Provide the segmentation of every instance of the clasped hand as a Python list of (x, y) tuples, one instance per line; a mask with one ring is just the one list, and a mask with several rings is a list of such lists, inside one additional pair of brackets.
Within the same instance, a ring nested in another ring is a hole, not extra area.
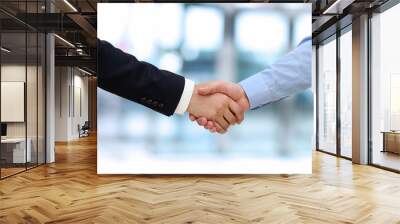
[(187, 110), (190, 114), (189, 118), (193, 121), (197, 121), (199, 125), (204, 127), (211, 132), (225, 133), (231, 125), (238, 124), (242, 122), (244, 118), (244, 113), (250, 108), (249, 102), (245, 93), (241, 86), (237, 84), (221, 81), (214, 81), (196, 85), (190, 102)]

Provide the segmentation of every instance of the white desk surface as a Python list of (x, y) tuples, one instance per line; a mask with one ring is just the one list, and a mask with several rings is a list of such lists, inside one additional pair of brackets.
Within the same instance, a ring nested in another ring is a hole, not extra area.
[[(1, 139), (1, 143), (17, 143), (24, 142), (25, 140), (25, 138), (4, 138), (6, 139)], [(29, 142), (29, 139), (28, 140)]]

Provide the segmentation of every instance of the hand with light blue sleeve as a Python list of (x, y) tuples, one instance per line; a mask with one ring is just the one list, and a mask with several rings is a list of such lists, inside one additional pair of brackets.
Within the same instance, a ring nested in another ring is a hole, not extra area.
[[(198, 93), (204, 95), (208, 95), (216, 93), (223, 93), (230, 97), (241, 105), (243, 110), (256, 109), (270, 103), (295, 94), (305, 90), (311, 86), (312, 49), (312, 41), (311, 37), (307, 37), (293, 50), (275, 62), (270, 66), (262, 71), (236, 84), (222, 81), (215, 81), (203, 84), (198, 88)], [(203, 117), (196, 117), (191, 114), (190, 118), (192, 121), (196, 120), (199, 125), (203, 126), (212, 132), (224, 133), (227, 129), (223, 129), (213, 122)]]

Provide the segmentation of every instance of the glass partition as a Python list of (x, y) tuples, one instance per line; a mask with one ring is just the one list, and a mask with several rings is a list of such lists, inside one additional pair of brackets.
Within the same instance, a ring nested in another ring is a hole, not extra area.
[[(45, 162), (45, 60), (46, 56), (45, 51), (45, 35), (34, 28), (10, 16), (0, 12), (0, 38), (1, 54), (0, 61), (1, 71), (0, 79), (1, 83), (0, 87), (1, 93), (0, 104), (1, 132), (0, 157), (0, 178), (4, 178), (11, 175), (21, 172)], [(8, 2), (1, 2), (0, 7), (6, 7), (10, 9), (14, 9), (16, 13), (40, 13), (44, 12), (44, 1), (12, 1)], [(2, 21), (7, 19), (7, 23)]]
[(27, 148), (30, 152), (30, 157), (27, 163), (27, 167), (29, 168), (37, 165), (37, 134), (38, 130), (37, 121), (38, 123), (37, 116), (38, 118), (37, 109), (37, 95), (38, 91), (37, 84), (38, 68), (37, 64), (38, 60), (37, 53), (37, 45), (38, 37), (36, 32), (29, 31), (27, 34), (27, 77), (26, 86), (27, 96), (26, 100), (27, 126), (27, 140), (28, 144)]
[(398, 52), (400, 52), (400, 43), (399, 45), (400, 33), (393, 27), (398, 27), (398, 21), (400, 21), (400, 5), (397, 5), (382, 13), (374, 15), (371, 19), (372, 38), (372, 53), (371, 94), (370, 102), (371, 104), (371, 136), (372, 144), (371, 159), (373, 164), (384, 167), (400, 171), (400, 90), (400, 64), (398, 60)]
[(45, 99), (45, 95), (46, 91), (45, 90), (46, 86), (45, 81), (46, 81), (45, 76), (46, 55), (45, 48), (46, 41), (44, 33), (38, 33), (38, 61), (37, 68), (38, 72), (37, 77), (37, 104), (38, 102), (37, 109), (37, 127), (38, 131), (37, 136), (37, 161), (39, 165), (45, 163), (45, 157), (46, 159), (45, 150)]
[(318, 49), (318, 97), (319, 101), (318, 106), (318, 117), (319, 115), (318, 124), (318, 149), (324, 151), (331, 153), (336, 153), (336, 83), (336, 41), (335, 37), (331, 37), (332, 40), (327, 42), (320, 45)]
[(8, 33), (2, 32), (1, 37), (1, 104), (1, 122), (2, 126), (1, 149), (1, 175), (4, 177), (20, 172), (26, 169), (26, 162), (30, 162), (31, 151), (27, 143), (26, 106), (26, 79), (27, 75), (26, 58), (26, 32), (12, 32)]
[(345, 33), (341, 35), (340, 40), (340, 123), (340, 144), (341, 156), (352, 158), (352, 36), (351, 27), (348, 27), (351, 29)]

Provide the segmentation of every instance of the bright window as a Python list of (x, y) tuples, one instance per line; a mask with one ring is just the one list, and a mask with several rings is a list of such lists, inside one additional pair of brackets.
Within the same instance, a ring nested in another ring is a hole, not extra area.
[(372, 123), (371, 127), (372, 137), (372, 163), (398, 170), (400, 170), (400, 158), (398, 151), (400, 144), (400, 113), (399, 109), (400, 89), (400, 64), (398, 60), (398, 54), (400, 51), (400, 43), (399, 45), (400, 34), (396, 28), (400, 19), (400, 5), (397, 5), (380, 14), (374, 15), (371, 20), (372, 28), (372, 53), (371, 102), (372, 106), (371, 117)]
[(340, 36), (340, 69), (341, 67), (340, 76), (340, 109), (341, 131), (341, 155), (351, 158), (352, 156), (352, 32), (350, 31)]
[(318, 122), (319, 128), (319, 143), (318, 147), (322, 150), (333, 153), (336, 153), (336, 40), (333, 40), (321, 46), (318, 49), (318, 62), (319, 66), (318, 73), (319, 87), (318, 85), (319, 99), (319, 124)]

